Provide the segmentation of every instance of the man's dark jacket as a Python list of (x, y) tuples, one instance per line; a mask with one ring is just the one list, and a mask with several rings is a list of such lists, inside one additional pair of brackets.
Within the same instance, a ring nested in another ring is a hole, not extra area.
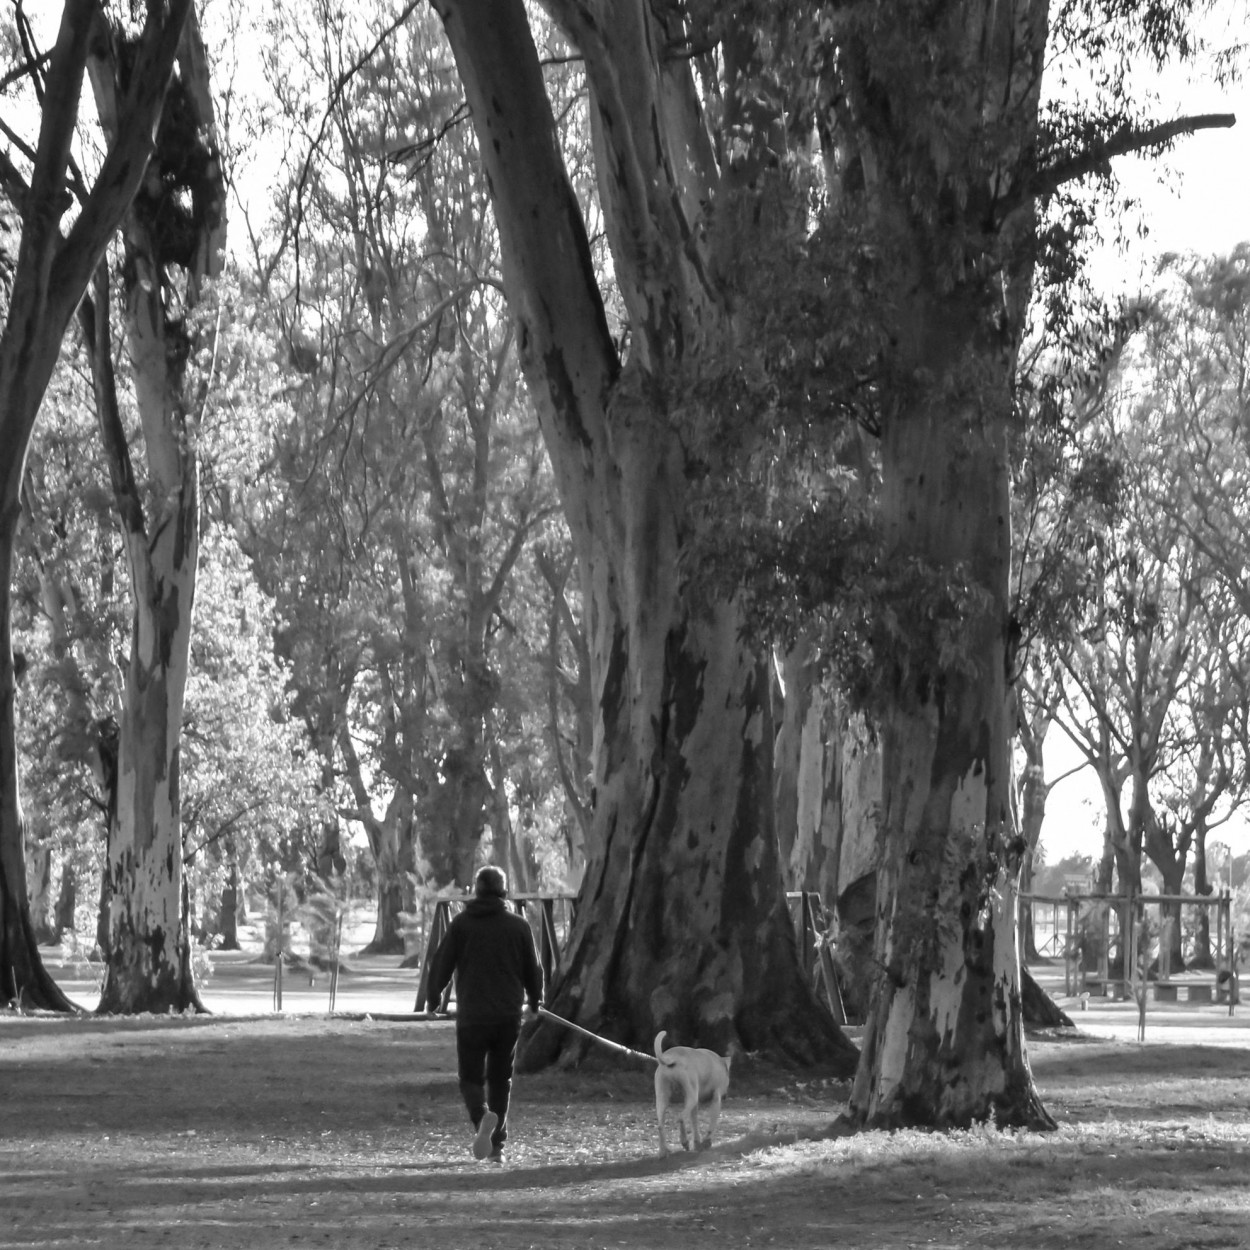
[(543, 975), (536, 956), (532, 935), (527, 921), (509, 909), (501, 896), (485, 896), (472, 899), (453, 921), (435, 953), (427, 995), (430, 1010), (436, 1010), (454, 973), (455, 977), (458, 1022), (481, 1022), (520, 1017), (527, 997), (531, 1008), (536, 1011), (543, 998)]

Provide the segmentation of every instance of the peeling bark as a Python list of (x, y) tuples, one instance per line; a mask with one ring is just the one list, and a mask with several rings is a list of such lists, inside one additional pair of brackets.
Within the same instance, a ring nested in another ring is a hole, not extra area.
[[(1051, 1126), (1035, 1089), (1025, 1049), (1017, 939), (1017, 888), (1025, 845), (1014, 827), (1010, 750), (1015, 708), (1008, 685), (1009, 479), (1006, 433), (1011, 400), (1006, 360), (996, 385), (967, 398), (962, 411), (944, 396), (897, 415), (883, 439), (883, 503), (895, 556), (945, 571), (946, 585), (972, 584), (960, 624), (964, 647), (944, 665), (941, 652), (900, 662), (893, 677), (882, 733), (884, 770), (883, 848), (878, 876), (875, 956), (880, 972), (851, 1101), (851, 1117), (862, 1125), (959, 1127), (991, 1117), (1002, 1125)], [(960, 330), (975, 342), (974, 331), (947, 305), (942, 316), (924, 310), (921, 349), (931, 361), (959, 359)]]
[[(1036, 228), (1032, 200), (1020, 193), (1033, 167), (1048, 18), (1047, 0), (962, 0), (936, 11), (923, 41), (893, 38), (865, 23), (843, 40), (845, 96), (829, 103), (866, 185), (848, 189), (891, 253), (891, 373), (883, 394), (880, 504), (888, 566), (896, 571), (916, 618), (883, 661), (881, 723), (883, 783), (874, 947), (878, 976), (847, 1117), (856, 1126), (957, 1127), (991, 1119), (1003, 1125), (1051, 1126), (1030, 1072), (1025, 1046), (1017, 938), (1017, 889), (1025, 846), (1013, 822), (1010, 743), (1016, 725), (1011, 672), (1009, 431), (1013, 413), (1013, 379), (1031, 283)], [(939, 140), (923, 103), (940, 100), (949, 120)]]
[[(718, 167), (687, 60), (662, 52), (681, 32), (675, 17), (636, 0), (595, 10), (563, 2), (552, 7), (585, 60), (600, 200), (631, 333), (629, 359), (622, 364), (611, 336), (579, 207), (563, 165), (536, 52), (521, 0), (436, 0), (464, 85), (489, 181), (523, 370), (534, 399), (577, 553), (585, 610), (595, 711), (592, 816), (575, 922), (551, 999), (554, 1010), (594, 1031), (642, 1047), (663, 1027), (678, 1041), (848, 1062), (854, 1054), (802, 977), (785, 901), (772, 816), (772, 717), (766, 663), (743, 643), (741, 611), (733, 601), (704, 602), (684, 580), (686, 464), (668, 394), (732, 342), (733, 318), (709, 275), (718, 263), (729, 264), (731, 211), (711, 239), (701, 232), (702, 205), (747, 182), (746, 170)], [(543, 1023), (528, 1041), (522, 1061), (529, 1069), (585, 1047), (567, 1031)]]
[[(187, 319), (202, 303), (207, 282), (220, 272), (224, 246), (224, 184), (216, 142), (207, 60), (194, 16), (179, 45), (177, 77), (171, 87), (150, 169), (125, 218), (123, 280), (127, 343), (147, 465), (146, 490), (136, 480), (119, 412), (112, 363), (107, 275), (98, 276), (91, 351), (98, 416), (129, 565), (133, 626), (119, 721), (116, 811), (107, 842), (108, 938), (100, 1012), (204, 1011), (192, 976), (185, 896), (179, 767), (183, 704), (189, 661), (200, 530), (195, 411), (202, 398), (186, 372), (196, 342)], [(99, 49), (89, 66), (104, 128), (115, 128), (125, 89), (125, 50)]]

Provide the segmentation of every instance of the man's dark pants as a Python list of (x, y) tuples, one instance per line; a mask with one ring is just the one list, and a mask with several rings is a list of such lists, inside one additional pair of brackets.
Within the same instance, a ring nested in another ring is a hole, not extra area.
[(486, 1020), (458, 1021), (456, 1031), (459, 1088), (475, 1130), (488, 1109), (499, 1118), (491, 1137), (492, 1149), (500, 1150), (507, 1138), (507, 1121), (514, 1060), (522, 1022), (520, 1016)]

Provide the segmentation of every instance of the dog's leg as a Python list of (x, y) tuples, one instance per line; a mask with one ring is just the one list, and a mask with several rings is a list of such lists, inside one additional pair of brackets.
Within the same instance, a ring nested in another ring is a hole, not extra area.
[(708, 1114), (708, 1128), (707, 1135), (702, 1144), (702, 1149), (707, 1149), (711, 1147), (712, 1138), (718, 1122), (721, 1107), (722, 1095), (718, 1092), (711, 1097)]
[(685, 1096), (681, 1119), (681, 1137), (683, 1149), (688, 1150), (698, 1149), (698, 1135), (697, 1114), (699, 1091), (697, 1079), (686, 1081), (684, 1092)]
[(667, 1096), (662, 1077), (662, 1073), (657, 1071), (655, 1084), (656, 1098), (656, 1109), (660, 1151), (660, 1156), (665, 1157), (669, 1154), (666, 1142), (664, 1121), (667, 1102)]

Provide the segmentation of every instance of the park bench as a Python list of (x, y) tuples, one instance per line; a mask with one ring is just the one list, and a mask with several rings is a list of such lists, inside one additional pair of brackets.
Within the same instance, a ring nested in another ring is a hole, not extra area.
[(1213, 987), (1210, 983), (1180, 982), (1161, 979), (1152, 983), (1152, 997), (1159, 1002), (1181, 1002), (1180, 991), (1184, 991), (1184, 1001), (1195, 1004), (1213, 1002)]

